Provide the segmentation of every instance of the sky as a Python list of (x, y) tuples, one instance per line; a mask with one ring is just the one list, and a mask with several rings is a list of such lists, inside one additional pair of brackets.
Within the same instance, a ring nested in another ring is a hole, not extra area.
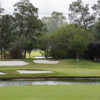
[[(70, 4), (74, 1), (77, 1), (75, 0), (30, 0), (31, 3), (33, 3), (33, 5), (39, 9), (39, 16), (40, 18), (46, 16), (50, 16), (50, 14), (54, 11), (62, 12), (63, 14), (67, 16), (68, 12), (69, 4)], [(0, 0), (2, 7), (4, 7), (6, 9), (6, 13), (12, 13), (13, 9), (13, 5), (20, 0)], [(86, 3), (90, 3), (88, 4), (92, 5), (96, 3), (96, 0), (83, 0), (85, 4)]]

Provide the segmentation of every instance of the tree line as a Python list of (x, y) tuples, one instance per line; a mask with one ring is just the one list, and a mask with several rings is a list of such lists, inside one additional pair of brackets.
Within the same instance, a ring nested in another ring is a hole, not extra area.
[(33, 49), (40, 49), (44, 51), (46, 57), (51, 56), (55, 58), (79, 58), (77, 59), (84, 57), (84, 58), (95, 59), (100, 58), (99, 50), (100, 50), (100, 23), (100, 0), (98, 0), (96, 4), (95, 4), (91, 7), (92, 11), (91, 13), (90, 9), (90, 5), (86, 4), (84, 4), (82, 0), (78, 0), (74, 2), (72, 2), (69, 6), (69, 13), (68, 15), (69, 21), (67, 21), (65, 15), (64, 17), (63, 13), (54, 11), (51, 15), (50, 17), (44, 17), (41, 19), (39, 19), (38, 14), (38, 8), (37, 8), (28, 0), (23, 0), (19, 2), (17, 2), (14, 6), (14, 11), (12, 15), (8, 14), (4, 14), (4, 9), (0, 8), (0, 55), (1, 59), (12, 58), (16, 58), (14, 59), (21, 58), (26, 58), (26, 54), (28, 51), (29, 55)]
[[(100, 0), (98, 0), (96, 4), (94, 4), (90, 9), (90, 5), (88, 4), (84, 4), (82, 0), (78, 0), (74, 2), (72, 2), (69, 6), (69, 12), (68, 16), (69, 20), (69, 23), (63, 23), (60, 27), (56, 27), (54, 31), (52, 31), (52, 32), (48, 30), (48, 32), (51, 34), (42, 35), (42, 37), (40, 39), (40, 48), (45, 51), (45, 56), (51, 56), (55, 58), (86, 58), (94, 60), (100, 59), (100, 52), (99, 54), (100, 46)], [(55, 23), (54, 25), (55, 20), (58, 26), (58, 22), (64, 20), (63, 14), (60, 20), (58, 21), (57, 20), (61, 14), (59, 16), (56, 12), (55, 16), (57, 17), (54, 17), (51, 15), (51, 17), (45, 18), (44, 16), (44, 23), (46, 23), (47, 27), (51, 28), (51, 25), (54, 29)], [(53, 22), (52, 21), (53, 19)], [(51, 24), (52, 22), (52, 25)], [(55, 19), (56, 18), (56, 20)]]
[(40, 19), (38, 17), (38, 9), (32, 5), (33, 4), (28, 1), (30, 0), (24, 0), (19, 2), (14, 5), (14, 13), (11, 15), (7, 14), (3, 14), (3, 10), (4, 11), (1, 7), (0, 14), (1, 14), (0, 17), (0, 52), (1, 58), (9, 58), (7, 57), (14, 58), (25, 58), (26, 56), (26, 52), (29, 52), (30, 53), (32, 49), (36, 47), (37, 42), (37, 38), (41, 33), (42, 27), (42, 23)]

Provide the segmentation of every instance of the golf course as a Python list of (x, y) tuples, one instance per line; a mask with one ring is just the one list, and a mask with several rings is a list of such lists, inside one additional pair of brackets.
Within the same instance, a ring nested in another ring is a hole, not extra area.
[(91, 85), (89, 84), (85, 85), (81, 85), (77, 84), (79, 85), (64, 85), (48, 86), (43, 86), (45, 85), (39, 86), (30, 86), (14, 87), (0, 87), (0, 99), (3, 100), (99, 100), (100, 96), (100, 85)]
[[(0, 66), (0, 72), (3, 72), (7, 74), (3, 75), (0, 75), (0, 78), (12, 78), (23, 77), (21, 78), (26, 77), (34, 77), (39, 76), (37, 77), (42, 76), (42, 77), (45, 76), (67, 76), (65, 77), (70, 76), (79, 76), (83, 77), (87, 76), (87, 77), (92, 76), (96, 77), (94, 76), (100, 77), (100, 63), (90, 61), (84, 60), (80, 60), (78, 63), (75, 59), (71, 59), (59, 60), (59, 63), (57, 64), (37, 64), (33, 62), (33, 59), (25, 59), (24, 61), (28, 63), (28, 65), (20, 66)], [(51, 71), (52, 73), (36, 74), (21, 74), (16, 71), (18, 70), (24, 70), (39, 71)]]
[[(0, 87), (0, 99), (3, 100), (68, 100), (99, 100), (100, 96), (99, 94), (100, 90), (100, 84), (92, 84), (88, 83), (86, 84), (82, 83), (84, 84), (78, 84), (54, 85), (32, 85), (32, 84), (20, 86), (6, 86)], [(42, 55), (36, 52), (33, 52), (31, 56), (34, 58), (28, 58), (22, 61), (24, 61), (28, 63), (28, 65), (22, 66), (0, 66), (0, 72), (3, 72), (7, 74), (3, 75), (0, 75), (1, 80), (2, 79), (15, 78), (15, 79), (19, 77), (19, 78), (21, 77), (22, 79), (29, 78), (31, 78), (30, 77), (34, 79), (34, 77), (52, 77), (56, 76), (57, 77), (61, 76), (68, 77), (74, 76), (79, 77), (100, 77), (100, 63), (80, 59), (79, 63), (78, 61), (77, 63), (76, 59), (69, 59), (59, 60), (59, 63), (57, 64), (37, 64), (32, 61), (35, 59), (35, 56), (40, 56)], [(39, 71), (43, 71), (43, 70), (47, 71), (51, 71), (53, 73), (35, 74), (21, 74), (16, 71), (19, 70), (26, 70)], [(44, 58), (43, 59), (44, 61)]]
[[(29, 78), (33, 79), (36, 77), (57, 77), (61, 76), (66, 77), (100, 77), (100, 63), (95, 62), (81, 59), (79, 60), (81, 61), (77, 62), (76, 59), (71, 59), (57, 60), (60, 62), (57, 64), (42, 64), (34, 63), (35, 57), (36, 56), (42, 56), (39, 51), (35, 51), (30, 55), (34, 58), (29, 58), (27, 53), (27, 59), (22, 60), (20, 61), (24, 61), (28, 63), (28, 65), (20, 66), (0, 66), (0, 72), (3, 72), (7, 74), (3, 75), (0, 75), (1, 80), (2, 79), (5, 79), (14, 78), (12, 79), (21, 78), (25, 80), (26, 77), (26, 81)], [(99, 100), (100, 96), (99, 94), (100, 90), (100, 84), (94, 84), (88, 83), (84, 84), (84, 83), (78, 84), (54, 85), (33, 85), (31, 84), (19, 86), (15, 85), (16, 86), (4, 86), (0, 87), (0, 99), (3, 100), (68, 100)], [(17, 70), (40, 71), (50, 71), (53, 73), (43, 73), (37, 74), (27, 73), (21, 74), (17, 72)], [(45, 60), (45, 58), (42, 58), (40, 59)], [(50, 61), (52, 60), (50, 59), (49, 59)], [(12, 60), (11, 60), (9, 61), (14, 61)]]
[(100, 100), (100, 0), (0, 0), (0, 100)]

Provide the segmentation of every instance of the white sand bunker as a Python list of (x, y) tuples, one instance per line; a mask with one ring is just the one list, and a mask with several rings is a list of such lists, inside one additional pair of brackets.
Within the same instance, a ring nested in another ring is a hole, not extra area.
[(59, 62), (59, 61), (47, 60), (34, 60), (34, 63), (43, 64), (58, 64)]
[[(33, 58), (38, 59), (45, 59), (47, 57), (43, 56), (36, 56)], [(47, 58), (51, 58), (53, 57), (49, 57)]]
[(0, 66), (23, 66), (29, 64), (27, 62), (21, 61), (0, 61)]
[(46, 57), (42, 56), (36, 56), (33, 58), (38, 59), (44, 59)]
[(0, 75), (5, 75), (7, 73), (0, 72)]
[(21, 74), (36, 74), (49, 73), (53, 73), (50, 71), (38, 71), (26, 70), (18, 70), (17, 72)]

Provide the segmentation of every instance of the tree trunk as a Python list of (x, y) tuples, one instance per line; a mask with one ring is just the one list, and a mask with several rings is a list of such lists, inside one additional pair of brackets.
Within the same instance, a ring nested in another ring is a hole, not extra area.
[(6, 57), (6, 52), (4, 48), (4, 60)]
[(1, 49), (1, 60), (2, 58), (2, 47)]
[(26, 58), (26, 50), (24, 50), (24, 58)]

